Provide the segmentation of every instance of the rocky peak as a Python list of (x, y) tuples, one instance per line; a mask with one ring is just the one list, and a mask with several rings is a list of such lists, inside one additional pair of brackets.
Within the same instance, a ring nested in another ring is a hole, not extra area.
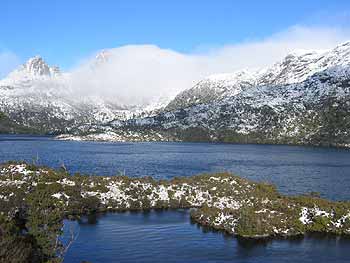
[(335, 66), (346, 66), (350, 64), (350, 41), (341, 44), (330, 50), (316, 51), (297, 51), (288, 55), (281, 61), (268, 68), (261, 73), (258, 81), (260, 85), (275, 85), (296, 83), (304, 81), (309, 77), (314, 74)]
[(34, 56), (36, 57), (31, 58), (23, 65), (23, 69), (29, 73), (36, 76), (47, 76), (51, 74), (51, 72), (50, 68), (44, 60), (39, 56)]

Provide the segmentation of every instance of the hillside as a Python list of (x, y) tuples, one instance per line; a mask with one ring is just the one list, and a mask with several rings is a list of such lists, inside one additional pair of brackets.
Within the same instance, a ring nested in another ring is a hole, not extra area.
[(39, 131), (35, 129), (29, 128), (22, 125), (20, 125), (9, 119), (4, 113), (0, 112), (0, 134), (34, 134), (39, 133)]
[[(5, 113), (9, 118), (15, 122), (39, 131), (45, 133), (57, 134), (70, 131), (73, 127), (84, 125), (99, 124), (104, 124), (114, 119), (127, 119), (134, 115), (143, 112), (138, 105), (124, 105), (116, 98), (110, 99), (98, 95), (88, 94), (84, 94), (73, 88), (73, 80), (70, 72), (61, 72), (59, 68), (55, 66), (49, 66), (39, 55), (30, 59), (24, 64), (12, 72), (5, 78), (0, 81), (0, 111)], [(90, 66), (92, 71), (103, 64), (105, 57), (100, 53)], [(153, 110), (152, 105), (147, 105), (149, 112)]]
[(61, 136), (66, 139), (130, 141), (168, 140), (173, 141), (210, 141), (248, 143), (297, 144), (304, 145), (341, 146), (348, 147), (350, 143), (349, 131), (350, 127), (350, 43), (346, 42), (329, 51), (323, 52), (314, 52), (297, 55), (289, 55), (281, 61), (259, 72), (249, 73), (245, 71), (222, 75), (212, 76), (200, 82), (192, 88), (181, 93), (159, 113), (153, 116), (123, 120), (115, 120), (104, 126), (93, 125), (85, 128), (83, 133), (79, 127), (72, 131), (75, 136)]
[[(0, 82), (0, 111), (4, 112), (9, 119), (18, 124), (43, 133), (60, 134), (59, 138), (73, 140), (132, 141), (210, 141), (221, 142), (314, 145), (348, 147), (350, 143), (350, 55), (350, 42), (346, 42), (330, 50), (322, 51), (294, 52), (267, 68), (256, 71), (243, 70), (229, 74), (212, 75), (202, 80), (192, 87), (179, 93), (174, 99), (163, 98), (162, 103), (139, 105), (123, 105), (118, 102), (118, 98), (104, 98), (96, 96), (79, 96), (71, 88), (70, 73), (63, 73), (56, 67), (50, 67), (39, 57), (35, 57)], [(92, 65), (92, 70), (104, 64), (108, 59), (108, 51), (100, 53)], [(11, 129), (10, 124), (4, 124), (4, 127)]]

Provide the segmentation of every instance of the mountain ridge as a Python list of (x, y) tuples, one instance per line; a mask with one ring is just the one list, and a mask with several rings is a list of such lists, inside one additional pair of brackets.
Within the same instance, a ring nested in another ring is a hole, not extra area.
[[(149, 108), (123, 109), (115, 105), (115, 111), (103, 100), (96, 99), (93, 103), (75, 104), (68, 100), (59, 100), (69, 108), (66, 112), (61, 125), (57, 125), (55, 133), (61, 134), (60, 139), (122, 141), (217, 141), (247, 143), (272, 143), (333, 146), (350, 146), (350, 78), (350, 42), (345, 42), (330, 50), (313, 52), (295, 52), (288, 55), (278, 62), (264, 69), (257, 71), (240, 70), (233, 73), (212, 75), (200, 81), (192, 87), (179, 93), (175, 98), (164, 104), (170, 98), (165, 98)], [(57, 74), (51, 74), (44, 65), (38, 64), (44, 68), (29, 67), (41, 79), (43, 74), (51, 79), (57, 79)], [(0, 101), (0, 109), (19, 123), (26, 124), (18, 116), (18, 111), (11, 115), (15, 103), (6, 111)], [(108, 51), (103, 51), (98, 58), (97, 66), (108, 58)], [(44, 121), (44, 128), (52, 131), (53, 126), (50, 119)], [(110, 110), (108, 116), (101, 120), (101, 109), (105, 107), (105, 111)], [(29, 104), (22, 106), (24, 111), (33, 105)], [(14, 96), (10, 98), (15, 102), (18, 97)], [(32, 115), (28, 113), (25, 117), (31, 119)], [(56, 105), (58, 110), (64, 108)], [(5, 94), (12, 91), (6, 90)], [(65, 73), (59, 73), (63, 77)]]
[[(193, 87), (178, 94), (168, 109), (177, 109), (176, 103), (179, 103), (180, 108), (202, 103), (206, 103), (235, 95), (241, 91), (250, 87), (267, 85), (272, 86), (302, 82), (315, 73), (319, 72), (328, 68), (339, 65), (350, 65), (350, 40), (336, 46), (335, 48), (324, 51), (314, 51), (292, 52), (287, 55), (283, 59), (269, 67), (254, 71), (237, 71), (233, 73), (213, 75), (206, 78), (198, 83)], [(225, 76), (225, 78), (220, 78), (220, 76)], [(204, 99), (202, 94), (206, 94)]]

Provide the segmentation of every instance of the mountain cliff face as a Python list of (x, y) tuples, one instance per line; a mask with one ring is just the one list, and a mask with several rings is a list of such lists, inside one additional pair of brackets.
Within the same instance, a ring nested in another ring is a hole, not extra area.
[[(327, 51), (296, 53), (291, 54), (272, 66), (256, 72), (241, 71), (230, 74), (213, 75), (201, 81), (191, 88), (180, 93), (165, 106), (133, 109), (127, 109), (99, 98), (76, 99), (69, 89), (69, 76), (55, 68), (47, 66), (38, 56), (0, 82), (0, 110), (19, 124), (65, 134), (59, 137), (65, 139), (128, 141), (217, 141), (247, 143), (266, 143), (301, 144), (350, 147), (350, 41)], [(108, 52), (102, 52), (93, 66), (97, 66), (108, 58)]]

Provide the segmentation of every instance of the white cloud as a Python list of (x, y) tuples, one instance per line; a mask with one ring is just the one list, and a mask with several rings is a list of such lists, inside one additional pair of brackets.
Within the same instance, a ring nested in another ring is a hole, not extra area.
[(99, 66), (91, 66), (97, 62), (92, 59), (75, 70), (73, 76), (73, 86), (85, 93), (103, 94), (114, 101), (129, 104), (138, 104), (152, 100), (160, 96), (173, 95), (182, 90), (191, 87), (195, 82), (208, 75), (218, 73), (231, 72), (241, 69), (256, 69), (270, 65), (279, 60), (292, 51), (302, 49), (329, 49), (344, 41), (350, 39), (350, 31), (343, 29), (294, 26), (285, 31), (276, 34), (261, 40), (248, 40), (238, 44), (228, 45), (210, 50), (204, 53), (183, 54), (169, 49), (162, 49), (153, 45), (129, 45), (108, 50), (109, 60)]
[(18, 57), (12, 52), (8, 51), (0, 51), (0, 79), (4, 77), (11, 71), (17, 67), (20, 63), (20, 61)]
[(194, 81), (208, 73), (203, 71), (202, 64), (196, 56), (186, 55), (170, 50), (162, 49), (153, 45), (131, 45), (113, 49), (108, 51), (108, 59), (105, 63), (101, 63), (97, 65), (94, 59), (85, 65), (77, 69), (73, 74), (73, 87), (79, 87), (80, 91), (97, 93), (106, 95), (112, 100), (127, 104), (139, 104), (146, 103), (155, 98), (175, 93), (182, 89), (190, 86)]
[[(120, 104), (133, 105), (147, 104), (151, 101), (155, 102), (158, 98), (176, 95), (179, 91), (189, 88), (201, 79), (209, 75), (219, 73), (227, 73), (242, 69), (254, 70), (271, 65), (279, 60), (292, 51), (302, 49), (330, 49), (340, 43), (350, 39), (350, 30), (343, 27), (315, 27), (295, 26), (264, 39), (252, 40), (247, 40), (237, 44), (227, 45), (210, 49), (205, 52), (195, 52), (184, 54), (173, 50), (160, 48), (154, 45), (128, 45), (108, 50), (108, 59), (103, 63), (96, 64), (95, 56), (86, 59), (79, 66), (72, 70), (71, 79), (71, 87), (81, 95), (101, 95), (108, 98), (112, 102)], [(11, 52), (0, 52), (0, 77), (2, 77), (20, 63), (17, 56)]]
[(235, 70), (242, 68), (254, 69), (268, 66), (280, 60), (289, 53), (300, 50), (323, 50), (333, 48), (338, 44), (345, 41), (350, 40), (350, 30), (331, 28), (323, 28), (295, 26), (283, 32), (278, 33), (262, 40), (248, 41), (234, 45), (229, 45), (213, 51), (209, 55), (213, 63), (218, 61), (221, 71), (226, 71), (230, 66)]

